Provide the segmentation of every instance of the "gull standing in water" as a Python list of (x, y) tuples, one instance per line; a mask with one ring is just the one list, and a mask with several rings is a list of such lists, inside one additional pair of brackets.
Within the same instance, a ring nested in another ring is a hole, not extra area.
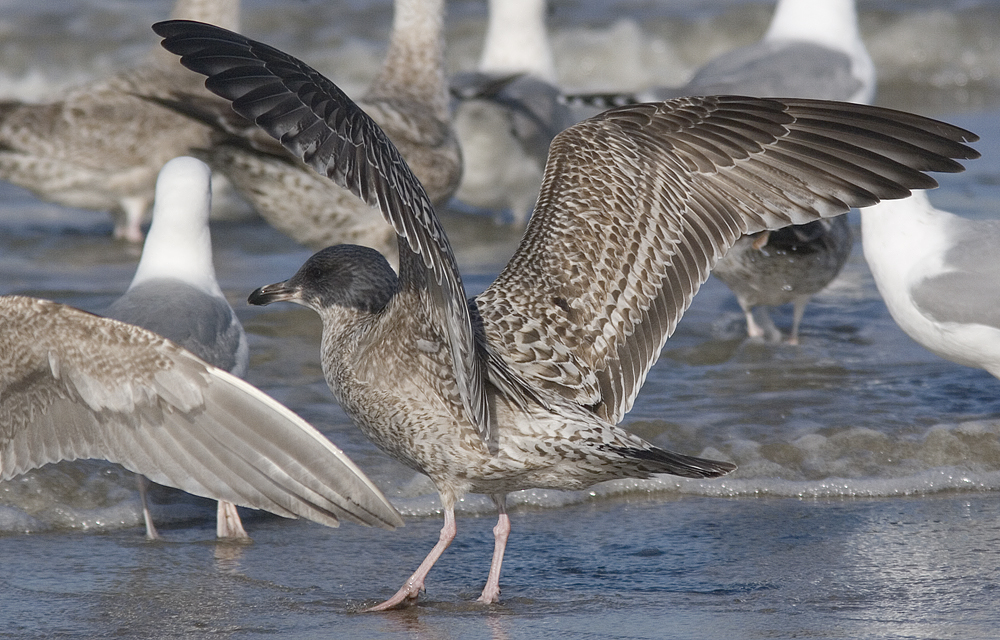
[[(683, 89), (685, 95), (737, 94), (763, 96), (781, 96), (841, 100), (871, 104), (876, 89), (875, 68), (858, 30), (855, 0), (779, 0), (767, 32), (760, 42), (722, 55), (701, 68)], [(777, 340), (781, 335), (774, 325), (767, 307), (793, 303), (793, 321), (787, 342), (798, 345), (800, 324), (808, 301), (837, 277), (852, 251), (853, 239), (847, 216), (741, 237), (712, 271), (734, 292), (746, 318), (748, 336)], [(761, 325), (755, 321), (753, 309), (761, 306)]]
[[(209, 143), (211, 129), (137, 95), (164, 95), (173, 89), (205, 93), (197, 77), (171, 63), (158, 47), (147, 62), (97, 82), (75, 88), (49, 103), (0, 102), (0, 178), (28, 189), (39, 197), (69, 207), (110, 211), (114, 220), (114, 236), (138, 243), (143, 239), (141, 224), (153, 200), (156, 176), (165, 162)], [(177, 0), (171, 17), (205, 21), (231, 28), (239, 28), (240, 0)]]
[[(357, 243), (377, 249), (395, 263), (397, 259), (395, 232), (383, 219), (379, 211), (314, 171), (269, 138), (262, 138), (255, 126), (238, 117), (226, 103), (217, 100), (192, 102), (179, 93), (170, 103), (174, 108), (217, 127), (220, 134), (201, 155), (217, 171), (224, 173), (238, 190), (271, 225), (306, 246), (316, 249), (338, 243)], [(435, 206), (447, 202), (458, 187), (462, 172), (461, 152), (451, 122), (447, 84), (444, 69), (444, 0), (395, 0), (393, 23), (388, 50), (380, 72), (359, 102), (384, 130), (422, 182)]]
[[(779, 96), (839, 100), (869, 104), (873, 101), (877, 83), (874, 65), (858, 30), (855, 0), (779, 0), (768, 28), (761, 41), (723, 54), (702, 66), (686, 85), (679, 87), (657, 88), (631, 96), (615, 96), (614, 102), (642, 102), (697, 95), (720, 95)], [(733, 291), (746, 318), (748, 335), (777, 342), (782, 336), (772, 321), (767, 307), (794, 303), (793, 320), (788, 342), (797, 345), (800, 322), (809, 299), (835, 279), (851, 253), (854, 242), (847, 217), (841, 217), (742, 236), (711, 272)], [(760, 306), (759, 324), (753, 313)]]
[[(242, 378), (246, 375), (249, 365), (249, 346), (242, 326), (217, 283), (213, 264), (209, 219), (211, 208), (211, 170), (202, 161), (189, 157), (180, 157), (167, 162), (161, 170), (157, 181), (152, 222), (136, 273), (127, 291), (106, 310), (106, 316), (153, 331), (190, 351), (210, 364)], [(220, 500), (217, 517), (217, 535), (221, 538), (248, 538), (234, 504)], [(145, 478), (138, 478), (147, 538), (159, 538), (148, 507)]]
[(334, 528), (340, 519), (391, 529), (404, 523), (381, 493), (343, 453), (306, 422), (256, 388), (213, 366), (151, 331), (46, 300), (19, 296), (4, 296), (0, 298), (0, 456), (0, 482), (52, 462), (92, 457), (116, 462), (159, 483), (201, 496), (268, 511), (286, 517), (303, 517)]
[(315, 309), (323, 319), (322, 362), (327, 383), (349, 416), (383, 450), (434, 480), (446, 518), (438, 543), (396, 594), (372, 609), (383, 610), (415, 601), (431, 568), (456, 535), (454, 504), (466, 492), (489, 494), (499, 511), (493, 559), (480, 602), (498, 602), (500, 570), (510, 528), (505, 495), (525, 488), (581, 489), (604, 480), (668, 473), (697, 479), (732, 472), (735, 465), (662, 450), (616, 426), (633, 404), (649, 370), (711, 268), (740, 235), (841, 214), (847, 210), (937, 185), (925, 171), (961, 171), (957, 158), (978, 157), (964, 142), (976, 139), (973, 133), (919, 116), (862, 105), (798, 99), (702, 97), (616, 108), (562, 131), (553, 142), (536, 208), (516, 253), (494, 283), (475, 299), (467, 300), (451, 246), (423, 188), (379, 127), (332, 83), (306, 64), (273, 48), (217, 27), (175, 20), (153, 26), (185, 66), (208, 76), (206, 85), (317, 170), (378, 206), (399, 235), (400, 275), (375, 251), (347, 244), (315, 253), (290, 280), (262, 287), (249, 296), (254, 305), (289, 300)]
[(924, 191), (915, 191), (911, 197), (862, 208), (861, 215), (864, 254), (876, 284), (894, 320), (914, 340), (937, 355), (963, 365), (984, 369), (1000, 379), (1000, 263), (996, 252), (1000, 242), (1000, 220), (971, 220), (934, 208)]

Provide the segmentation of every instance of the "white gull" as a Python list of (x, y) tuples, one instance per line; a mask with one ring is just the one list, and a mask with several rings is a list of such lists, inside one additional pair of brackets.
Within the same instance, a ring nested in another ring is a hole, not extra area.
[[(136, 273), (127, 291), (107, 309), (104, 315), (145, 328), (169, 339), (211, 364), (239, 377), (245, 377), (249, 366), (249, 346), (242, 326), (217, 283), (213, 264), (209, 219), (211, 208), (211, 171), (205, 163), (194, 158), (181, 156), (164, 164), (157, 180), (152, 221)], [(222, 501), (218, 504), (217, 533), (220, 538), (247, 538), (234, 504)], [(152, 539), (158, 537), (148, 506), (145, 479), (139, 476), (139, 484), (147, 536)]]
[(971, 220), (934, 208), (925, 192), (916, 190), (910, 198), (878, 204), (861, 210), (864, 254), (879, 291), (896, 323), (914, 340), (937, 355), (963, 365), (984, 369), (1000, 379), (1000, 262), (997, 258), (997, 248), (1000, 244), (1000, 220)]

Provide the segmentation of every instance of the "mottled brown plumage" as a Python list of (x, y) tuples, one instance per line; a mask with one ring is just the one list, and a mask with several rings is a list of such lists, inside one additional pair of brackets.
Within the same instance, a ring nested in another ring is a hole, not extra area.
[[(159, 49), (154, 49), (150, 60), (102, 80), (69, 90), (56, 100), (43, 104), (8, 102), (0, 105), (0, 178), (31, 190), (39, 197), (65, 206), (110, 211), (115, 222), (115, 236), (141, 243), (143, 218), (152, 204), (157, 173), (166, 161), (209, 143), (211, 129), (169, 109), (140, 98), (134, 94), (166, 96), (170, 91), (204, 92), (198, 77), (169, 62)], [(212, 22), (230, 28), (238, 28), (240, 0), (178, 0), (171, 16)]]
[(466, 490), (492, 495), (500, 513), (493, 561), (481, 602), (498, 601), (500, 569), (510, 524), (505, 509), (505, 493), (529, 487), (580, 488), (601, 480), (664, 473), (693, 477), (721, 476), (735, 466), (661, 450), (615, 426), (631, 407), (651, 365), (714, 264), (741, 234), (834, 216), (858, 206), (937, 184), (923, 171), (960, 171), (956, 158), (975, 158), (977, 153), (962, 143), (976, 137), (961, 129), (913, 115), (865, 106), (808, 100), (725, 97), (691, 98), (614, 109), (569, 128), (554, 138), (537, 206), (518, 250), (494, 283), (473, 301), (467, 301), (450, 245), (424, 190), (377, 125), (328, 80), (296, 59), (236, 34), (194, 23), (170, 22), (153, 26), (185, 66), (210, 76), (207, 85), (318, 171), (378, 206), (399, 235), (399, 278), (376, 252), (344, 245), (318, 251), (290, 280), (257, 289), (249, 300), (258, 305), (286, 299), (315, 309), (324, 321), (323, 366), (331, 390), (362, 430), (385, 450), (433, 479), (441, 495), (446, 521), (437, 545), (396, 595), (373, 609), (396, 607), (417, 598), (429, 569), (455, 536), (454, 503)]

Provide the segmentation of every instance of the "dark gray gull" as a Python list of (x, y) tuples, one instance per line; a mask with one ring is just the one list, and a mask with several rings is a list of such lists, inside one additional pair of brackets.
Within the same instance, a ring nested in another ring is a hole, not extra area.
[(303, 517), (334, 528), (341, 519), (391, 529), (404, 523), (386, 498), (342, 452), (306, 422), (250, 384), (208, 364), (181, 347), (145, 329), (45, 300), (19, 296), (4, 296), (0, 298), (0, 430), (0, 480), (6, 480), (43, 465), (64, 460), (95, 458), (112, 461), (150, 479), (200, 496), (269, 511), (284, 517)]
[[(211, 207), (211, 171), (205, 163), (194, 158), (181, 156), (167, 162), (161, 170), (157, 182), (152, 221), (136, 273), (127, 291), (105, 311), (106, 316), (147, 329), (167, 338), (211, 364), (241, 378), (246, 376), (249, 365), (249, 345), (243, 328), (217, 282), (213, 265), (209, 218)], [(217, 535), (221, 538), (248, 538), (234, 504), (223, 501), (218, 504)], [(138, 478), (147, 538), (159, 538), (148, 507), (145, 479)]]
[(209, 25), (174, 20), (153, 26), (185, 66), (208, 76), (205, 85), (319, 171), (378, 206), (399, 235), (399, 277), (376, 251), (344, 244), (317, 252), (290, 280), (262, 287), (249, 296), (252, 304), (291, 301), (315, 309), (323, 320), (322, 363), (327, 383), (345, 411), (380, 448), (434, 481), (446, 516), (439, 541), (397, 594), (371, 609), (384, 610), (416, 600), (427, 573), (456, 535), (454, 504), (466, 492), (489, 494), (498, 508), (494, 555), (480, 602), (498, 602), (500, 569), (510, 527), (505, 495), (525, 488), (579, 489), (614, 478), (644, 478), (660, 472), (701, 479), (731, 472), (735, 465), (662, 450), (616, 426), (633, 404), (651, 365), (715, 262), (740, 235), (846, 213), (849, 208), (909, 195), (911, 189), (937, 186), (925, 171), (961, 171), (957, 158), (975, 158), (979, 154), (961, 142), (977, 139), (973, 133), (919, 116), (862, 105), (798, 99), (699, 97), (614, 109), (566, 129), (553, 140), (539, 201), (515, 255), (488, 290), (467, 301), (451, 247), (424, 189), (378, 126), (323, 75), (277, 49)]
[(896, 323), (914, 340), (937, 355), (963, 365), (984, 369), (1000, 379), (1000, 263), (996, 253), (1000, 238), (1000, 220), (971, 220), (934, 208), (924, 191), (915, 191), (911, 197), (863, 208), (861, 214), (864, 254), (879, 291)]
[[(322, 177), (232, 111), (227, 101), (192, 101), (179, 94), (171, 103), (176, 109), (218, 128), (212, 145), (198, 154), (230, 179), (236, 188), (271, 225), (299, 242), (314, 249), (345, 242), (371, 246), (396, 263), (396, 235), (378, 211), (347, 190)], [(395, 0), (391, 39), (381, 70), (359, 102), (394, 142), (437, 206), (448, 201), (459, 185), (462, 172), (461, 150), (452, 126), (444, 64), (444, 0)]]
[[(746, 319), (747, 333), (750, 337), (774, 341), (781, 340), (781, 333), (774, 324), (767, 307), (780, 306), (790, 302), (794, 304), (792, 326), (787, 342), (793, 345), (799, 344), (799, 329), (806, 305), (814, 295), (829, 285), (841, 271), (852, 249), (853, 237), (846, 215), (829, 219), (819, 220), (803, 225), (793, 225), (774, 231), (765, 231), (740, 237), (713, 269), (712, 274), (724, 282), (734, 293)], [(762, 312), (759, 323), (754, 316), (754, 310), (759, 307)]]
[[(114, 221), (114, 236), (139, 243), (143, 237), (141, 226), (153, 200), (157, 174), (166, 161), (209, 143), (211, 128), (134, 95), (179, 90), (204, 93), (197, 76), (177, 67), (157, 46), (146, 61), (110, 77), (66, 91), (55, 100), (42, 104), (13, 101), (0, 102), (0, 179), (25, 187), (41, 198), (68, 207), (110, 211)], [(178, 0), (170, 16), (204, 21), (235, 29), (239, 24), (240, 0)]]

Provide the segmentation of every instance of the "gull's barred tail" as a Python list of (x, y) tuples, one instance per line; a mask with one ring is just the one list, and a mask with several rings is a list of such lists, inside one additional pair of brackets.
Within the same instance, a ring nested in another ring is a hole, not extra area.
[(617, 447), (613, 449), (616, 453), (636, 462), (636, 466), (640, 471), (652, 474), (660, 474), (664, 473), (689, 478), (704, 478), (717, 477), (731, 472), (738, 468), (735, 464), (680, 454), (655, 447), (648, 448), (630, 447)]

